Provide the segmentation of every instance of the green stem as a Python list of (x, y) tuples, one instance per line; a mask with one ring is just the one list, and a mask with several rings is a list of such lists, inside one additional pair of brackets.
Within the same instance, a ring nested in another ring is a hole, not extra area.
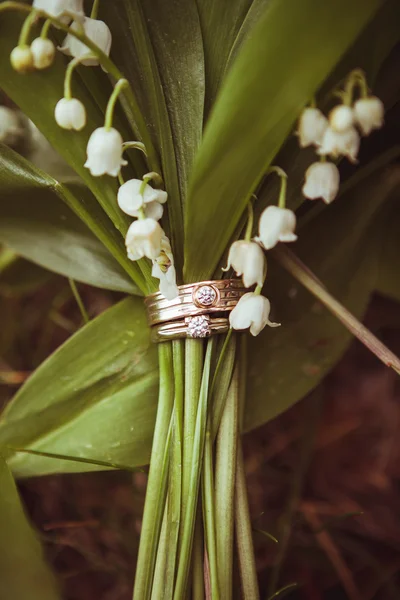
[(24, 22), (19, 37), (18, 46), (24, 46), (29, 45), (29, 39), (32, 26), (35, 20), (37, 14), (34, 9), (27, 17)]
[(236, 365), (224, 409), (218, 433), (216, 448), (215, 491), (215, 507), (218, 574), (221, 598), (228, 600), (232, 599), (233, 561), (234, 515), (235, 480), (236, 461), (238, 432), (238, 400), (239, 376), (238, 365)]
[(215, 512), (215, 502), (213, 464), (213, 446), (211, 433), (210, 429), (207, 429), (206, 436), (205, 445), (202, 486), (203, 492), (203, 509), (207, 555), (209, 567), (211, 598), (214, 600), (219, 600), (220, 596), (219, 585), (219, 566), (217, 560), (216, 527), (215, 521), (216, 517)]
[(176, 559), (178, 552), (178, 541), (181, 518), (182, 474), (182, 439), (183, 417), (184, 383), (184, 343), (181, 339), (172, 341), (173, 351), (173, 359), (175, 390), (174, 411), (174, 426), (173, 430), (171, 454), (168, 499), (168, 557), (166, 563), (164, 590), (163, 596), (164, 600), (169, 600), (173, 598)]
[(134, 589), (133, 600), (149, 600), (153, 575), (162, 519), (164, 511), (168, 475), (167, 470), (169, 452), (170, 425), (174, 399), (174, 387), (171, 375), (173, 369), (172, 350), (172, 343), (165, 342), (158, 345), (159, 357), (160, 383), (158, 407), (153, 442), (141, 534)]
[(163, 518), (159, 542), (157, 552), (157, 557), (155, 567), (151, 596), (151, 600), (159, 600), (163, 598), (165, 586), (165, 575), (168, 552), (168, 511), (169, 507), (168, 496), (167, 498)]
[(71, 278), (68, 279), (68, 280), (74, 297), (76, 301), (78, 306), (84, 323), (87, 324), (90, 320), (87, 312), (83, 302), (76, 285), (75, 281)]
[(245, 235), (244, 238), (245, 241), (249, 241), (251, 240), (254, 222), (254, 209), (253, 211), (252, 201), (250, 201), (247, 206), (248, 210), (248, 217)]
[(90, 16), (91, 19), (97, 19), (99, 7), (99, 0), (94, 0)]
[(47, 39), (49, 33), (49, 29), (50, 29), (52, 23), (50, 19), (47, 19), (44, 23), (41, 32), (40, 37), (43, 39)]
[(197, 504), (199, 489), (201, 468), (204, 449), (207, 418), (210, 372), (215, 339), (211, 338), (208, 341), (201, 386), (199, 404), (197, 412), (193, 449), (190, 485), (185, 518), (183, 524), (181, 548), (179, 559), (175, 589), (174, 600), (181, 600), (185, 598), (191, 562), (191, 554), (196, 517)]
[(400, 359), (393, 353), (361, 323), (341, 304), (331, 295), (319, 281), (315, 275), (306, 267), (294, 253), (284, 246), (272, 250), (273, 257), (298, 281), (313, 295), (356, 337), (387, 366), (392, 368), (398, 373), (400, 373)]
[(219, 357), (212, 384), (212, 392), (210, 395), (212, 403), (212, 432), (214, 441), (217, 435), (225, 404), (234, 368), (237, 336), (228, 335), (233, 330), (230, 330), (226, 337)]
[(243, 455), (241, 441), (239, 438), (237, 452), (236, 475), (235, 500), (235, 521), (237, 548), (243, 600), (259, 600), (259, 593), (252, 535), (252, 528), (250, 519), (245, 477)]
[(109, 99), (106, 110), (104, 127), (108, 130), (112, 129), (113, 118), (115, 107), (118, 97), (123, 90), (130, 86), (126, 79), (122, 78), (115, 84), (114, 89)]
[(194, 436), (195, 436), (196, 420), (200, 393), (203, 363), (204, 348), (203, 341), (199, 339), (187, 339), (185, 342), (185, 396), (184, 415), (183, 438), (183, 463), (182, 468), (183, 472), (182, 499), (182, 522), (184, 522), (186, 513), (187, 499), (190, 491)]
[[(122, 79), (123, 75), (110, 58), (89, 38), (81, 31), (71, 29), (61, 21), (41, 10), (35, 10), (35, 14), (45, 19), (48, 19), (60, 29), (70, 34), (83, 43), (89, 48), (98, 59), (100, 63), (104, 68), (116, 81)], [(161, 172), (161, 169), (157, 153), (153, 144), (145, 121), (142, 115), (136, 98), (130, 86), (125, 89), (125, 95), (134, 119), (138, 136), (144, 143), (147, 150), (148, 158), (149, 167), (156, 172)], [(13, 10), (30, 13), (34, 11), (31, 6), (14, 1), (6, 1), (0, 4), (0, 12)]]
[(65, 75), (64, 84), (64, 96), (67, 100), (72, 98), (72, 76), (75, 69), (86, 57), (76, 57), (68, 63)]
[(354, 91), (356, 87), (358, 87), (362, 98), (367, 97), (369, 92), (364, 72), (360, 69), (354, 69), (349, 75), (346, 82), (343, 97), (344, 105), (351, 106), (354, 100)]
[(205, 596), (204, 579), (204, 568), (203, 564), (204, 550), (204, 542), (203, 531), (202, 516), (201, 503), (200, 501), (197, 511), (193, 545), (192, 579), (192, 600), (204, 600)]
[(147, 154), (145, 146), (142, 142), (136, 141), (129, 141), (123, 143), (123, 147), (124, 151), (128, 149), (136, 149), (140, 150), (147, 158)]
[(269, 167), (266, 173), (267, 177), (269, 174), (276, 173), (280, 177), (281, 183), (280, 192), (278, 202), (278, 208), (285, 208), (286, 204), (287, 179), (287, 174), (281, 167), (272, 165), (274, 166)]

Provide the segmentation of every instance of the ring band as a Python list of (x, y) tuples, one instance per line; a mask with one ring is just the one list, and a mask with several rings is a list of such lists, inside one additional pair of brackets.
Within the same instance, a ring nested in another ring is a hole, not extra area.
[(175, 339), (186, 338), (207, 338), (213, 335), (225, 333), (229, 330), (229, 321), (227, 317), (212, 318), (208, 315), (198, 315), (200, 316), (188, 317), (180, 321), (174, 321), (157, 325), (151, 328), (152, 334), (152, 341), (159, 342)]
[(200, 282), (192, 284), (186, 284), (178, 287), (178, 296), (172, 300), (168, 300), (159, 292), (150, 295), (145, 298), (145, 305), (149, 324), (151, 328), (153, 341), (159, 342), (172, 339), (185, 338), (204, 338), (229, 331), (229, 323), (228, 314), (237, 304), (239, 300), (247, 291), (240, 279), (227, 279)]
[(161, 323), (198, 315), (230, 312), (236, 305), (241, 296), (245, 295), (246, 291), (240, 279), (224, 279), (226, 280), (207, 281), (191, 284), (186, 284), (178, 287), (179, 293), (177, 297), (172, 300), (168, 300), (159, 292), (150, 295), (145, 298), (145, 303), (149, 324), (151, 326)]

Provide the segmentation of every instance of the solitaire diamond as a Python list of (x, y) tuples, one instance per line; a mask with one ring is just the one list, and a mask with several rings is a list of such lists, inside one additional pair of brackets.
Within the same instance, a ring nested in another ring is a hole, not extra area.
[(198, 304), (202, 306), (207, 307), (213, 305), (217, 297), (217, 293), (214, 287), (207, 285), (202, 285), (195, 293), (195, 298)]
[(209, 318), (204, 315), (199, 316), (189, 317), (186, 319), (187, 327), (187, 333), (189, 337), (196, 338), (201, 338), (208, 337), (211, 333)]

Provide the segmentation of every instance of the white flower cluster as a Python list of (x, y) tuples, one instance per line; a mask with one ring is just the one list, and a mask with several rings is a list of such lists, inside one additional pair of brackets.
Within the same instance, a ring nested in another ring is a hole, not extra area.
[(122, 211), (129, 215), (138, 218), (130, 226), (126, 235), (126, 245), (128, 257), (133, 261), (146, 257), (152, 260), (152, 276), (160, 280), (160, 291), (166, 299), (171, 300), (178, 296), (178, 290), (176, 282), (176, 273), (173, 256), (169, 239), (158, 222), (163, 214), (163, 205), (167, 200), (167, 193), (162, 190), (157, 190), (150, 186), (144, 177), (144, 180), (132, 179), (120, 186), (118, 193), (118, 204)]
[[(59, 19), (64, 25), (68, 25), (72, 22), (70, 30), (86, 35), (102, 52), (108, 56), (111, 48), (112, 38), (110, 30), (104, 22), (96, 19), (87, 17), (84, 13), (83, 0), (33, 0), (33, 9), (45, 11), (49, 16)], [(54, 60), (56, 51), (55, 45), (47, 36), (48, 27), (45, 23), (40, 37), (36, 38), (30, 45), (22, 42), (11, 52), (10, 59), (13, 68), (20, 73), (25, 73), (50, 67)], [(86, 123), (86, 111), (82, 102), (71, 95), (69, 82), (65, 96), (57, 104), (55, 108), (55, 118), (58, 125), (64, 129), (81, 131)], [(97, 66), (99, 62), (98, 58), (91, 49), (69, 32), (64, 40), (62, 46), (58, 48), (62, 53), (75, 59), (74, 68), (78, 63), (87, 66)]]
[(267, 268), (267, 261), (263, 250), (270, 250), (279, 242), (291, 242), (296, 241), (297, 237), (295, 233), (296, 217), (293, 211), (279, 206), (269, 206), (262, 213), (259, 222), (259, 235), (252, 240), (240, 240), (233, 243), (230, 249), (228, 257), (228, 264), (225, 270), (233, 268), (237, 275), (242, 277), (245, 287), (257, 286), (255, 291), (246, 293), (231, 312), (229, 318), (231, 327), (236, 330), (250, 329), (250, 333), (254, 336), (258, 335), (266, 325), (276, 327), (281, 324), (270, 321), (269, 316), (271, 307), (268, 299), (261, 295), (261, 290), (265, 280)]
[(375, 129), (382, 127), (384, 119), (384, 107), (382, 101), (375, 96), (361, 96), (352, 106), (352, 101), (340, 104), (332, 109), (327, 118), (318, 108), (312, 107), (305, 108), (300, 116), (297, 134), (301, 148), (315, 146), (317, 153), (321, 156), (321, 160), (310, 165), (305, 174), (305, 182), (302, 190), (305, 197), (312, 200), (322, 198), (327, 205), (332, 202), (338, 193), (340, 181), (339, 171), (335, 163), (326, 161), (327, 156), (336, 159), (342, 156), (347, 158), (351, 163), (356, 163), (360, 145), (360, 136), (357, 127), (363, 136), (367, 136)]

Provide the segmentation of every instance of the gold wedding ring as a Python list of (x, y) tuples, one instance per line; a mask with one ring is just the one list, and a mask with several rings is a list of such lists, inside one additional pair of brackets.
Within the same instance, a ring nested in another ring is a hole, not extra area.
[(149, 324), (151, 328), (153, 341), (159, 342), (172, 339), (185, 338), (205, 338), (228, 331), (229, 327), (229, 312), (235, 307), (239, 300), (247, 292), (240, 279), (226, 279), (201, 282), (179, 286), (179, 294), (174, 300), (168, 300), (159, 292), (150, 295), (145, 298), (145, 304)]

